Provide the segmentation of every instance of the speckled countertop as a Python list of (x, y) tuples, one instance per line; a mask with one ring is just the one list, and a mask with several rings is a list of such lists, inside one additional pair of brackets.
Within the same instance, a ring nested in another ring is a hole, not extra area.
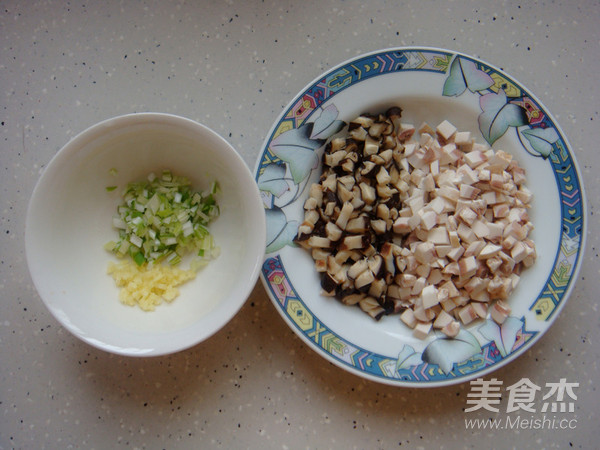
[[(0, 3), (0, 188), (0, 448), (385, 448), (598, 448), (600, 331), (598, 311), (599, 244), (596, 212), (600, 195), (597, 75), (600, 71), (600, 7), (596, 1), (355, 1), (126, 1), (80, 2), (7, 0)], [(46, 310), (32, 285), (24, 255), (24, 225), (27, 202), (44, 166), (71, 137), (96, 122), (125, 112), (156, 111), (174, 113), (202, 122), (226, 137), (252, 169), (267, 131), (292, 97), (318, 74), (351, 57), (372, 50), (404, 45), (441, 46), (472, 54), (504, 69), (532, 90), (552, 112), (572, 144), (587, 188), (589, 212), (587, 249), (577, 284), (567, 305), (549, 332), (522, 357), (493, 374), (507, 386), (527, 377), (538, 386), (564, 378), (579, 385), (574, 410), (566, 427), (522, 426), (518, 429), (467, 429), (464, 419), (496, 417), (489, 412), (464, 413), (470, 383), (428, 390), (398, 388), (366, 381), (333, 366), (300, 341), (278, 315), (259, 282), (237, 317), (211, 339), (187, 351), (166, 357), (135, 359), (114, 356), (87, 346), (65, 331)]]

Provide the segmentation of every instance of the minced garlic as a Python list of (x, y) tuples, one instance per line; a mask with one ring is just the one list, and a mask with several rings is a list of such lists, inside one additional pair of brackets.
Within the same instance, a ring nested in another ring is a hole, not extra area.
[(178, 286), (187, 281), (195, 278), (196, 272), (192, 270), (187, 270), (165, 265), (155, 265), (149, 269), (144, 266), (139, 267), (132, 260), (126, 259), (116, 263), (110, 261), (107, 272), (114, 278), (117, 286), (121, 288), (119, 299), (123, 304), (131, 306), (138, 306), (145, 311), (154, 311), (156, 306), (160, 305), (163, 301), (172, 302), (179, 294)]

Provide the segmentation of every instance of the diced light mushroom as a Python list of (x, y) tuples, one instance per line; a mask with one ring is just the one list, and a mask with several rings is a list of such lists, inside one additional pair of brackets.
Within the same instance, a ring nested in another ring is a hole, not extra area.
[(433, 307), (439, 303), (438, 294), (438, 289), (432, 285), (428, 285), (422, 290), (421, 295), (422, 302), (423, 308), (427, 309)]
[(467, 131), (460, 131), (455, 133), (454, 143), (458, 146), (469, 146), (469, 149), (472, 145), (472, 142), (471, 133)]
[(442, 226), (437, 227), (429, 230), (427, 238), (428, 241), (436, 245), (450, 245), (450, 240), (447, 228)]
[(468, 165), (472, 169), (476, 168), (481, 165), (487, 161), (487, 159), (484, 153), (478, 150), (474, 150), (464, 155), (464, 160)]
[(488, 243), (483, 247), (478, 256), (478, 259), (486, 259), (491, 258), (497, 256), (502, 249), (502, 246), (493, 244), (492, 243)]
[(372, 282), (371, 282), (369, 286), (368, 295), (369, 295), (377, 299), (381, 299), (386, 292), (387, 288), (386, 280), (382, 278), (378, 279), (377, 278)]
[(421, 225), (424, 230), (430, 230), (436, 226), (437, 224), (437, 214), (433, 211), (425, 211), (421, 216)]
[(496, 273), (496, 271), (500, 268), (502, 264), (502, 260), (498, 257), (493, 257), (489, 258), (486, 260), (486, 264), (492, 273)]
[(437, 134), (445, 141), (448, 141), (457, 131), (456, 127), (446, 120), (445, 120), (437, 126), (436, 129)]
[(365, 247), (365, 236), (361, 235), (348, 235), (343, 238), (339, 248), (343, 250), (361, 249)]
[(368, 267), (371, 272), (377, 276), (381, 271), (383, 262), (383, 259), (380, 254), (376, 254), (371, 257), (370, 256), (367, 260)]
[(479, 318), (485, 318), (487, 317), (488, 307), (486, 303), (478, 302), (472, 302), (471, 304), (476, 313)]
[(417, 324), (417, 320), (412, 309), (408, 308), (404, 310), (404, 311), (400, 316), (400, 318), (405, 324), (411, 328), (414, 328)]
[(317, 236), (311, 236), (308, 240), (308, 245), (312, 248), (330, 248), (331, 246), (331, 240), (325, 237)]
[(484, 240), (478, 240), (471, 242), (466, 248), (464, 255), (468, 257), (469, 256), (473, 256), (477, 258), (482, 250), (486, 245), (486, 241)]
[(412, 287), (411, 294), (418, 296), (420, 295), (426, 284), (426, 279), (423, 277), (418, 277)]
[(315, 262), (315, 267), (318, 273), (323, 273), (327, 271), (327, 264), (326, 259), (320, 259), (314, 258)]
[(328, 222), (325, 228), (326, 229), (327, 237), (330, 241), (338, 241), (341, 237), (343, 232), (342, 231), (336, 224), (332, 222)]
[(436, 257), (434, 244), (430, 242), (422, 242), (416, 245), (414, 254), (418, 262), (424, 264), (432, 262)]
[(363, 154), (366, 156), (376, 154), (379, 150), (379, 141), (367, 135), (365, 138), (365, 143), (363, 149)]
[(474, 232), (473, 229), (463, 223), (460, 223), (457, 230), (458, 235), (461, 241), (462, 241), (469, 244), (478, 239)]
[(362, 273), (366, 270), (368, 270), (368, 265), (367, 260), (366, 258), (362, 258), (354, 263), (349, 269), (348, 271), (348, 275), (351, 279), (355, 279)]
[(460, 324), (459, 322), (454, 320), (443, 327), (441, 330), (445, 335), (451, 338), (453, 338), (457, 336), (460, 330)]
[(409, 139), (413, 136), (415, 132), (415, 127), (411, 124), (407, 124), (401, 123), (400, 128), (397, 132), (397, 137), (401, 142)]
[(387, 229), (387, 224), (385, 220), (379, 219), (377, 220), (371, 220), (370, 225), (374, 232), (379, 235), (386, 233)]
[(377, 300), (372, 297), (366, 297), (359, 301), (358, 303), (359, 307), (377, 321), (385, 314), (385, 310), (377, 301)]
[(459, 310), (457, 314), (460, 319), (464, 325), (466, 325), (470, 323), (474, 320), (478, 318), (477, 312), (475, 310), (472, 304), (467, 304), (467, 305), (463, 307)]
[(414, 336), (419, 339), (425, 339), (428, 335), (431, 330), (432, 326), (432, 322), (417, 322), (413, 330), (413, 336)]
[(433, 323), (433, 327), (438, 329), (442, 329), (443, 328), (449, 324), (454, 321), (454, 320), (453, 316), (449, 314), (446, 311), (442, 310), (437, 316)]
[(346, 225), (345, 230), (346, 231), (353, 234), (363, 234), (367, 231), (369, 227), (368, 220), (367, 216), (362, 214), (357, 217), (355, 217), (349, 220)]
[(360, 190), (362, 199), (366, 204), (370, 205), (374, 203), (377, 197), (376, 196), (377, 193), (376, 188), (365, 182), (361, 182), (359, 185)]
[(464, 207), (460, 209), (459, 216), (468, 226), (473, 226), (478, 217), (477, 213), (472, 210), (472, 209), (468, 207)]
[(351, 202), (353, 198), (353, 194), (351, 190), (350, 190), (342, 183), (338, 182), (337, 191), (337, 196), (338, 198), (342, 203)]
[(450, 248), (452, 249), (446, 255), (448, 259), (455, 261), (459, 261), (463, 255), (465, 250), (464, 251), (464, 247), (460, 246), (457, 246), (457, 247)]
[(499, 324), (503, 324), (506, 319), (510, 314), (511, 310), (509, 306), (502, 300), (497, 300), (491, 308), (491, 316), (494, 321)]
[(469, 279), (467, 283), (464, 284), (464, 288), (469, 294), (472, 299), (478, 292), (479, 292), (486, 288), (486, 284), (481, 277), (474, 276)]
[(355, 285), (356, 289), (361, 290), (365, 289), (365, 287), (372, 283), (375, 279), (375, 277), (373, 273), (369, 270), (366, 270), (356, 277), (354, 285)]
[(317, 183), (313, 183), (309, 189), (309, 197), (315, 199), (317, 203), (317, 207), (320, 207), (322, 203), (323, 197), (323, 190), (321, 185)]
[(347, 202), (343, 204), (338, 217), (335, 223), (338, 227), (342, 229), (342, 230), (346, 228), (346, 225), (354, 209), (351, 204)]
[[(461, 246), (460, 239), (457, 229), (458, 227), (449, 226), (449, 230), (450, 229), (454, 228), (454, 229), (450, 231), (449, 232), (450, 245), (454, 248), (459, 246), (460, 244)], [(448, 225), (452, 224), (452, 216), (448, 218), (447, 226)]]
[(458, 262), (460, 276), (465, 279), (474, 276), (477, 270), (478, 265), (476, 260), (474, 256), (465, 257), (461, 258)]

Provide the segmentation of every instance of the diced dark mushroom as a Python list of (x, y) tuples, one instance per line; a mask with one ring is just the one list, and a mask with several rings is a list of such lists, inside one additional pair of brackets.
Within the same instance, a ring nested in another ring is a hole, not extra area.
[(374, 273), (367, 269), (357, 276), (354, 283), (357, 290), (364, 292), (368, 291), (369, 286), (375, 279)]
[(336, 224), (332, 222), (328, 222), (325, 227), (327, 233), (327, 237), (329, 240), (334, 242), (339, 240), (342, 236), (343, 232)]
[(368, 137), (368, 133), (366, 129), (361, 126), (354, 128), (349, 131), (349, 136), (353, 139), (357, 141), (362, 141), (364, 142)]
[(337, 191), (337, 196), (341, 203), (351, 202), (354, 196), (351, 190), (349, 190), (342, 182), (341, 184), (338, 180)]
[(365, 128), (369, 128), (374, 122), (374, 118), (370, 115), (364, 114), (359, 116), (352, 121), (350, 123), (350, 128), (351, 128), (356, 125), (357, 126)]
[(368, 160), (363, 162), (362, 166), (360, 168), (359, 172), (362, 177), (369, 178), (373, 178), (375, 177), (379, 167), (373, 162)]
[(341, 302), (346, 305), (352, 306), (357, 304), (366, 297), (366, 294), (362, 293), (352, 293), (341, 297)]
[(337, 226), (343, 230), (345, 230), (347, 224), (354, 209), (351, 203), (345, 202), (342, 206), (338, 217), (335, 222)]
[(385, 309), (379, 304), (377, 300), (372, 297), (368, 296), (358, 302), (361, 309), (368, 314), (374, 319), (378, 321), (385, 313)]
[(338, 285), (331, 275), (327, 272), (325, 272), (321, 278), (321, 284), (322, 290), (326, 293), (333, 296)]
[(363, 155), (366, 156), (375, 155), (379, 152), (380, 144), (379, 140), (367, 135), (365, 139), (365, 144), (363, 150)]
[(379, 140), (384, 132), (387, 128), (388, 124), (385, 122), (374, 122), (368, 129), (368, 133), (370, 136)]
[(384, 234), (387, 232), (387, 223), (386, 221), (381, 219), (376, 219), (378, 220), (372, 220), (370, 221), (370, 225), (374, 232), (379, 235)]
[(366, 233), (369, 227), (368, 215), (362, 214), (357, 217), (355, 217), (349, 220), (346, 226), (346, 231), (350, 233), (357, 234), (362, 234)]
[(370, 286), (367, 294), (377, 299), (381, 299), (387, 290), (387, 285), (385, 279), (379, 278), (370, 283)]
[(358, 260), (350, 267), (348, 271), (348, 275), (351, 279), (355, 279), (366, 270), (368, 270), (368, 263), (366, 258), (363, 258)]
[(365, 182), (361, 182), (359, 185), (362, 200), (368, 205), (373, 204), (376, 200), (377, 196), (377, 192), (376, 188)]
[(390, 120), (394, 127), (393, 131), (395, 135), (398, 135), (401, 128), (401, 121), (402, 109), (399, 107), (395, 106), (389, 108), (386, 112), (386, 117)]
[(342, 137), (338, 137), (331, 140), (330, 146), (328, 149), (330, 153), (334, 153), (338, 151), (346, 148), (346, 139)]
[(383, 263), (383, 259), (381, 255), (377, 253), (371, 257), (368, 258), (367, 261), (369, 269), (376, 277), (381, 277), (383, 274), (383, 270), (384, 268)]

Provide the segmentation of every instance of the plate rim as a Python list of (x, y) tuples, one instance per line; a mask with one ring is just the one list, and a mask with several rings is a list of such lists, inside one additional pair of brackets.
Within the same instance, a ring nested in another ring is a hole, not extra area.
[[(258, 183), (259, 172), (265, 155), (278, 127), (291, 109), (311, 87), (340, 69), (356, 61), (376, 55), (398, 52), (432, 52), (449, 55), (450, 59), (461, 57), (490, 68), (513, 82), (530, 98), (536, 103), (549, 119), (564, 143), (577, 180), (581, 207), (581, 230), (574, 266), (561, 300), (546, 321), (547, 326), (533, 335), (525, 344), (496, 362), (479, 370), (451, 378), (433, 381), (409, 380), (379, 376), (365, 371), (337, 358), (317, 343), (307, 337), (284, 311), (282, 306), (277, 300), (265, 275), (264, 267), (269, 260), (278, 255), (277, 251), (273, 253), (266, 253), (260, 275), (260, 279), (273, 305), (285, 322), (306, 345), (327, 361), (358, 377), (384, 384), (399, 387), (423, 388), (446, 387), (466, 382), (475, 378), (487, 375), (516, 360), (540, 340), (552, 326), (561, 313), (570, 297), (579, 277), (587, 242), (588, 214), (587, 198), (579, 165), (570, 142), (556, 119), (543, 102), (521, 82), (498, 67), (477, 56), (473, 56), (459, 51), (433, 46), (400, 46), (398, 47), (389, 47), (358, 54), (330, 67), (322, 72), (308, 83), (285, 105), (277, 116), (263, 142), (253, 170), (253, 175)], [(560, 253), (563, 234), (561, 230), (556, 254)], [(564, 222), (564, 216), (561, 208), (561, 229)], [(552, 270), (556, 264), (558, 256), (554, 256)], [(323, 103), (332, 98), (335, 94), (328, 97)], [(337, 335), (333, 330), (329, 329), (330, 333)], [(308, 120), (312, 113), (302, 121)], [(552, 272), (545, 277), (549, 279)], [(340, 338), (351, 343), (346, 338)], [(552, 172), (557, 175), (553, 167)]]

